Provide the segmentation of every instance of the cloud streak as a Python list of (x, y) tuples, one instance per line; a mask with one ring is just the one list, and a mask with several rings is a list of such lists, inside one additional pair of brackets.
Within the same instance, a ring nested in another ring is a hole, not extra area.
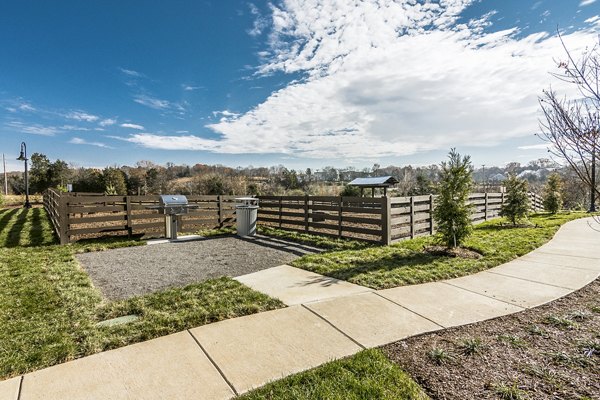
[(68, 142), (72, 144), (82, 145), (86, 145), (98, 147), (103, 148), (112, 149), (112, 147), (100, 142), (91, 142), (81, 138), (75, 137), (74, 137)]
[(139, 130), (143, 130), (146, 129), (142, 126), (137, 124), (128, 123), (124, 123), (120, 125), (121, 127), (131, 129)]
[(72, 111), (66, 114), (65, 113), (65, 118), (78, 121), (89, 122), (94, 122), (100, 119), (99, 118), (99, 117), (95, 115), (82, 111)]
[(10, 121), (4, 124), (9, 129), (15, 130), (19, 132), (42, 136), (54, 136), (59, 133), (63, 131), (62, 129), (54, 126), (47, 126), (39, 124), (26, 124), (22, 122), (18, 121)]

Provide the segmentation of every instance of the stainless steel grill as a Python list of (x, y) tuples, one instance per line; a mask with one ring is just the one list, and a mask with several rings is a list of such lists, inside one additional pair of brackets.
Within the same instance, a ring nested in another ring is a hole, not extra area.
[(190, 209), (197, 208), (197, 206), (189, 205), (186, 196), (182, 195), (159, 195), (159, 206), (149, 206), (150, 209), (157, 209), (161, 213), (165, 215), (165, 236), (170, 239), (177, 239), (179, 216), (188, 214)]
[(159, 202), (159, 210), (164, 214), (170, 215), (174, 215), (187, 214), (189, 209), (189, 205), (186, 196), (182, 195), (160, 195)]

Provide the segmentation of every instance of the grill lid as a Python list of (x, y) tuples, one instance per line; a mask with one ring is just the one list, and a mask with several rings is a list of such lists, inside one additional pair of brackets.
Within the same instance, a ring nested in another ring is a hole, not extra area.
[(185, 195), (160, 195), (159, 201), (160, 205), (164, 207), (168, 207), (181, 206), (188, 205), (188, 201)]

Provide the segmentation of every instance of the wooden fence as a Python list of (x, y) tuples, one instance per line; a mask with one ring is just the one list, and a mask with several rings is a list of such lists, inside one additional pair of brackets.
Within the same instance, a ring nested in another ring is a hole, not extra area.
[[(258, 218), (260, 224), (294, 231), (378, 242), (384, 244), (390, 244), (399, 240), (435, 234), (435, 225), (432, 217), (436, 195), (425, 196), (369, 198), (357, 197), (279, 196), (259, 196), (260, 204)], [(473, 207), (471, 218), (474, 224), (498, 217), (505, 197), (505, 193), (474, 193), (469, 196), (469, 202)], [(540, 196), (530, 193), (532, 211), (542, 211), (543, 207)]]
[[(433, 234), (436, 228), (432, 217), (435, 201), (435, 195), (383, 198), (319, 196), (259, 196), (258, 224), (288, 230), (389, 244), (404, 239)], [(164, 235), (165, 219), (163, 215), (147, 207), (158, 205), (159, 196), (108, 196), (101, 194), (61, 193), (49, 189), (44, 195), (44, 204), (61, 244), (103, 234), (147, 234), (159, 236)], [(192, 232), (205, 228), (216, 228), (235, 225), (235, 196), (187, 196), (189, 203), (199, 207), (180, 217), (180, 232)], [(468, 201), (473, 205), (472, 221), (477, 223), (498, 217), (505, 195), (501, 193), (472, 193)], [(532, 211), (543, 211), (542, 201), (539, 195), (530, 194)]]
[(386, 242), (390, 239), (385, 236), (389, 230), (387, 225), (389, 221), (386, 217), (389, 198), (342, 197), (328, 196), (259, 196), (258, 224), (284, 229), (346, 238), (351, 238), (379, 242)]
[[(159, 205), (159, 196), (107, 196), (99, 194), (69, 193), (60, 193), (51, 189), (44, 193), (44, 206), (51, 220), (57, 235), (62, 245), (76, 240), (97, 236), (103, 234), (147, 234), (159, 236), (164, 235), (165, 217), (156, 210), (147, 207)], [(193, 232), (201, 229), (231, 226), (235, 224), (235, 208), (233, 196), (187, 196), (190, 205), (194, 205), (199, 208), (190, 210), (189, 214), (180, 217), (180, 232)]]

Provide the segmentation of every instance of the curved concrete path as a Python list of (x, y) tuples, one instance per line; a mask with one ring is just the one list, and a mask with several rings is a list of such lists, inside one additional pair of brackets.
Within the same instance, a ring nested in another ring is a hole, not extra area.
[(61, 399), (226, 399), (285, 376), (317, 366), (330, 360), (354, 354), (364, 348), (378, 346), (421, 333), (480, 321), (516, 312), (554, 300), (586, 285), (600, 275), (600, 233), (587, 225), (592, 219), (587, 218), (566, 223), (549, 243), (519, 259), (471, 276), (439, 282), (376, 291), (286, 266), (278, 267), (265, 273), (239, 278), (251, 286), (279, 297), (292, 306), (287, 308), (223, 321), (145, 342), (94, 355), (0, 382), (0, 400)]

